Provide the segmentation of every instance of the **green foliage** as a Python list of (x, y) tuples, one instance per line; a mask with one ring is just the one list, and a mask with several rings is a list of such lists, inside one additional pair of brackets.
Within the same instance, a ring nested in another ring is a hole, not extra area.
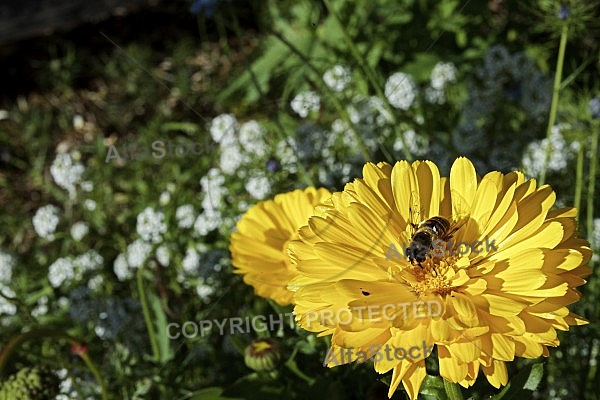
[(53, 399), (58, 393), (60, 379), (51, 371), (44, 368), (23, 368), (11, 376), (0, 385), (0, 400), (40, 400)]

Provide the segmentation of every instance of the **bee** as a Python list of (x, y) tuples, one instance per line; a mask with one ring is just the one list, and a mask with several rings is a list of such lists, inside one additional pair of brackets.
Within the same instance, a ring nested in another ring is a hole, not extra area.
[[(433, 249), (440, 250), (439, 244), (443, 243), (444, 247), (449, 243), (458, 229), (467, 222), (464, 218), (457, 221), (451, 221), (444, 217), (437, 215), (423, 221), (419, 223), (409, 222), (414, 231), (409, 245), (406, 249), (406, 255), (409, 261), (414, 265), (421, 265), (432, 253)], [(411, 207), (411, 216), (412, 212), (413, 207)]]

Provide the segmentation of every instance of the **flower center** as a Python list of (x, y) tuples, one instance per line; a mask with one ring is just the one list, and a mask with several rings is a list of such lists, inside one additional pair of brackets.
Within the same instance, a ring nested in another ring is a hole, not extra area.
[(414, 277), (414, 281), (410, 282), (411, 288), (417, 296), (421, 297), (430, 294), (435, 294), (444, 296), (452, 293), (457, 288), (452, 283), (451, 279), (455, 274), (455, 268), (454, 264), (458, 258), (457, 256), (446, 256), (440, 259), (428, 257), (418, 265), (411, 265), (409, 268)]

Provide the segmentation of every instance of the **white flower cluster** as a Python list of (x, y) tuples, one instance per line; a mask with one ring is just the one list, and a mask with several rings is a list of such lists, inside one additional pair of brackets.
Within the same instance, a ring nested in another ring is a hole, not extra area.
[(97, 270), (104, 262), (103, 257), (94, 250), (91, 250), (83, 254), (74, 258), (68, 257), (62, 257), (54, 261), (48, 268), (48, 279), (50, 283), (54, 288), (58, 288), (65, 283), (69, 283), (74, 280), (80, 280), (85, 273), (89, 271)]
[(169, 266), (170, 262), (170, 251), (168, 246), (163, 244), (156, 249), (156, 253), (155, 253), (158, 263), (164, 267), (165, 267)]
[(271, 185), (269, 179), (263, 174), (259, 175), (253, 176), (246, 181), (245, 187), (248, 193), (254, 198), (260, 200), (264, 199), (271, 191)]
[(232, 175), (236, 173), (241, 165), (248, 162), (249, 160), (246, 154), (242, 153), (241, 149), (237, 143), (232, 143), (222, 148), (220, 156), (220, 161), (219, 165), (221, 169), (224, 173), (228, 175)]
[(185, 273), (191, 275), (196, 273), (198, 268), (200, 264), (200, 257), (198, 252), (193, 247), (188, 247), (185, 255), (182, 261), (182, 266)]
[(335, 92), (342, 92), (351, 81), (351, 72), (349, 68), (345, 66), (338, 64), (324, 73), (323, 78), (325, 84)]
[(5, 252), (0, 249), (0, 287), (3, 285), (9, 285), (11, 281), (13, 269), (16, 263), (14, 257), (10, 254)]
[(595, 251), (600, 251), (600, 218), (597, 218), (593, 220), (593, 224), (592, 233), (590, 236), (590, 241), (592, 249), (597, 250)]
[(66, 153), (62, 153), (57, 155), (50, 168), (50, 172), (57, 185), (68, 191), (71, 198), (74, 198), (76, 194), (76, 190), (75, 185), (80, 182), (85, 169), (83, 165), (79, 163), (74, 163), (70, 154)]
[(254, 155), (257, 157), (262, 157), (266, 154), (267, 150), (266, 144), (264, 139), (265, 135), (265, 129), (261, 124), (254, 120), (250, 120), (242, 124), (239, 130), (239, 141), (245, 153)]
[(227, 146), (231, 144), (236, 142), (235, 132), (236, 132), (238, 125), (237, 119), (231, 114), (221, 114), (213, 119), (211, 122), (210, 131), (211, 136), (215, 142), (219, 143), (222, 146)]
[(549, 142), (547, 138), (530, 143), (526, 148), (525, 153), (522, 159), (522, 163), (525, 174), (531, 177), (537, 177), (541, 170), (546, 157), (546, 152), (549, 146), (549, 156), (548, 160), (547, 171), (561, 171), (567, 167), (568, 158), (570, 154), (570, 149), (560, 131), (565, 127), (562, 125), (554, 125), (552, 130)]
[(316, 92), (312, 91), (308, 91), (306, 92), (302, 92), (295, 96), (290, 105), (293, 111), (301, 117), (306, 118), (310, 112), (318, 112), (320, 108), (320, 97)]
[(438, 90), (443, 90), (447, 84), (447, 83), (456, 81), (457, 75), (457, 70), (454, 64), (450, 62), (438, 62), (434, 67), (431, 73), (430, 79), (431, 81), (431, 87)]
[(429, 148), (429, 144), (427, 138), (421, 135), (416, 134), (414, 130), (410, 129), (402, 132), (402, 138), (398, 137), (395, 141), (393, 145), (393, 149), (397, 152), (403, 150), (405, 143), (410, 153), (414, 155), (419, 157), (423, 156), (427, 153)]
[(224, 186), (225, 179), (218, 169), (212, 167), (205, 176), (201, 178), (200, 182), (202, 189), (205, 194), (204, 198), (202, 202), (203, 212), (197, 216), (194, 225), (194, 229), (199, 235), (204, 236), (213, 230), (219, 227), (221, 220), (221, 214), (220, 209), (223, 196), (228, 192)]
[(153, 243), (160, 243), (162, 240), (162, 234), (166, 232), (167, 228), (166, 224), (164, 222), (164, 213), (160, 211), (156, 211), (150, 207), (146, 207), (137, 217), (137, 224), (136, 228), (137, 232), (142, 238), (145, 241)]
[(81, 222), (77, 222), (72, 225), (70, 231), (71, 235), (75, 241), (81, 241), (81, 240), (84, 236), (88, 234), (89, 230), (89, 226), (84, 222), (79, 221)]
[(297, 162), (298, 164), (298, 158), (296, 150), (296, 143), (294, 139), (290, 138), (291, 139), (283, 140), (279, 141), (276, 147), (275, 152), (280, 161), (282, 169), (291, 173), (296, 173), (298, 169)]
[(16, 312), (16, 306), (3, 297), (2, 295), (9, 297), (15, 297), (14, 291), (8, 286), (11, 282), (13, 270), (16, 262), (13, 256), (5, 252), (0, 249), (0, 315), (14, 315)]
[(127, 247), (126, 252), (118, 255), (113, 264), (113, 270), (118, 279), (122, 281), (129, 279), (133, 276), (134, 270), (140, 267), (144, 263), (152, 249), (152, 245), (140, 239), (137, 239)]
[(196, 218), (195, 211), (193, 205), (189, 204), (185, 204), (180, 206), (176, 209), (176, 214), (175, 216), (178, 222), (178, 227), (183, 229), (192, 227)]
[(410, 75), (400, 72), (396, 72), (390, 76), (386, 82), (384, 92), (386, 97), (391, 105), (396, 108), (404, 110), (408, 110), (414, 102), (417, 94), (417, 87), (414, 81)]
[(54, 233), (59, 222), (59, 210), (57, 206), (51, 205), (47, 205), (38, 209), (32, 220), (33, 225), (36, 232), (40, 237), (50, 240), (54, 240)]
[[(0, 285), (0, 315), (15, 315), (17, 310), (16, 305), (8, 301), (5, 297), (14, 298), (16, 295), (14, 291), (9, 287)], [(5, 326), (8, 322), (8, 320), (4, 318), (0, 318), (0, 325)]]

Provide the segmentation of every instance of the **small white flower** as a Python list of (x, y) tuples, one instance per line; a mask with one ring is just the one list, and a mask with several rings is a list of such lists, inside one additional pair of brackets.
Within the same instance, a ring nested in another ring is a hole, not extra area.
[(351, 81), (351, 72), (349, 68), (342, 65), (335, 65), (334, 67), (326, 71), (323, 76), (323, 79), (327, 86), (336, 92), (342, 92)]
[(438, 89), (433, 87), (427, 87), (425, 90), (424, 96), (425, 100), (426, 101), (431, 104), (444, 104), (446, 101), (446, 97), (444, 92), (442, 89)]
[(254, 176), (249, 178), (245, 185), (246, 191), (254, 198), (260, 200), (264, 199), (266, 195), (268, 195), (271, 189), (271, 185), (269, 179), (265, 176)]
[(388, 79), (385, 85), (385, 95), (391, 105), (396, 108), (404, 110), (408, 110), (415, 100), (417, 92), (417, 88), (411, 76), (402, 72), (398, 72), (391, 75)]
[(135, 268), (139, 268), (146, 259), (152, 248), (150, 244), (138, 239), (129, 245), (127, 249), (127, 261), (130, 267)]
[(80, 185), (82, 190), (86, 192), (89, 192), (93, 191), (94, 185), (92, 181), (82, 181)]
[(89, 229), (88, 225), (84, 222), (76, 222), (71, 226), (70, 233), (74, 240), (79, 241), (86, 235), (88, 234), (89, 230)]
[(243, 154), (241, 152), (238, 146), (234, 144), (227, 146), (222, 148), (220, 156), (220, 161), (219, 165), (222, 171), (227, 174), (231, 175), (235, 174), (242, 163), (247, 162), (247, 157)]
[(309, 112), (318, 112), (320, 108), (320, 98), (318, 94), (312, 91), (303, 92), (295, 96), (291, 103), (291, 107), (293, 111), (297, 113), (300, 117), (305, 118), (308, 116)]
[(547, 169), (549, 171), (561, 171), (567, 167), (568, 157), (570, 153), (570, 149), (561, 133), (562, 125), (555, 125), (552, 130), (549, 142), (547, 138), (531, 143), (527, 146), (522, 160), (522, 164), (525, 172), (529, 177), (537, 177), (541, 171), (544, 162), (546, 158), (546, 152), (549, 146), (549, 155)]
[(50, 240), (54, 240), (54, 233), (59, 222), (59, 210), (56, 206), (52, 205), (47, 205), (38, 209), (32, 220), (33, 225), (36, 232), (40, 237)]
[(80, 115), (75, 115), (73, 118), (73, 126), (75, 130), (80, 130), (84, 128), (85, 122), (84, 118)]
[(54, 288), (58, 288), (60, 286), (66, 281), (73, 279), (75, 275), (74, 266), (71, 259), (62, 257), (58, 259), (52, 263), (49, 267), (48, 272), (48, 278), (51, 284)]
[(166, 205), (170, 202), (171, 196), (171, 195), (169, 191), (163, 191), (159, 197), (159, 203), (161, 206), (165, 206)]
[(265, 155), (266, 151), (266, 145), (264, 140), (265, 130), (257, 121), (251, 120), (241, 125), (239, 132), (239, 141), (245, 153), (261, 157)]
[(159, 246), (156, 250), (156, 258), (159, 264), (160, 264), (164, 267), (165, 267), (169, 266), (170, 262), (170, 252), (168, 246), (163, 244)]
[[(410, 153), (416, 156), (422, 156), (426, 154), (428, 150), (429, 146), (427, 138), (421, 135), (417, 135), (414, 130), (410, 129), (403, 132), (402, 136), (407, 147)], [(395, 141), (393, 145), (393, 149), (398, 152), (402, 150), (404, 146), (402, 139), (399, 136)]]
[(117, 257), (114, 262), (113, 266), (113, 270), (115, 274), (120, 281), (124, 281), (133, 277), (133, 273), (128, 264), (127, 259), (125, 254), (121, 253)]
[(57, 185), (68, 191), (71, 198), (74, 198), (76, 193), (75, 188), (75, 184), (79, 183), (85, 170), (84, 166), (79, 163), (73, 163), (73, 160), (70, 154), (66, 153), (62, 153), (57, 155), (50, 168), (50, 171), (53, 178)]
[(10, 254), (0, 250), (0, 288), (3, 284), (8, 285), (11, 281), (12, 277), (13, 269), (15, 265), (15, 261), (14, 257)]
[(84, 207), (89, 211), (94, 211), (96, 208), (96, 203), (94, 200), (90, 199), (86, 199), (84, 202)]
[(198, 295), (202, 300), (207, 301), (209, 298), (214, 292), (214, 288), (205, 284), (200, 284), (196, 286), (196, 291)]
[(96, 270), (102, 265), (104, 261), (102, 256), (94, 250), (90, 250), (85, 253), (75, 258), (73, 261), (74, 266), (77, 268), (77, 273), (76, 275), (78, 278), (83, 274), (88, 271)]
[(87, 285), (88, 288), (93, 291), (96, 291), (101, 288), (103, 283), (104, 283), (104, 279), (102, 275), (96, 275), (89, 279)]
[(187, 248), (185, 256), (182, 261), (182, 265), (184, 272), (190, 275), (196, 273), (200, 262), (200, 258), (198, 252), (192, 248)]
[(456, 68), (454, 64), (450, 62), (438, 62), (434, 67), (431, 73), (431, 86), (435, 89), (439, 90), (443, 90), (448, 82), (452, 82), (456, 81), (457, 72)]
[(164, 222), (164, 213), (159, 211), (157, 213), (152, 207), (146, 207), (137, 217), (137, 224), (136, 229), (138, 233), (144, 241), (155, 243), (161, 242), (162, 238), (162, 234), (166, 232), (167, 228), (166, 224)]
[(298, 160), (296, 149), (296, 143), (294, 139), (282, 140), (277, 144), (275, 154), (279, 158), (282, 169), (283, 169), (291, 173), (296, 173), (298, 168), (297, 166)]
[(189, 204), (185, 204), (178, 207), (176, 211), (176, 218), (178, 222), (178, 228), (189, 228), (193, 226), (196, 217), (195, 212), (193, 205)]
[(210, 232), (219, 227), (221, 223), (221, 216), (220, 212), (213, 210), (206, 210), (198, 216), (194, 224), (194, 229), (198, 234), (202, 236), (206, 236)]
[(593, 224), (592, 233), (590, 236), (590, 241), (592, 249), (596, 250), (600, 250), (600, 218), (597, 218), (593, 220)]
[(224, 146), (232, 144), (236, 142), (236, 138), (235, 133), (238, 127), (237, 119), (231, 114), (221, 114), (213, 119), (211, 123), (210, 132), (212, 137), (214, 141), (219, 143)]
[[(11, 298), (17, 297), (14, 291), (8, 287), (0, 285), (0, 291), (3, 296), (0, 296), (0, 315), (15, 315), (17, 310), (16, 305), (8, 301), (4, 296)], [(7, 321), (3, 318), (4, 319), (0, 319), (0, 324), (5, 325)]]
[(47, 314), (48, 310), (48, 297), (44, 296), (39, 299), (38, 300), (35, 308), (31, 311), (31, 315), (36, 318)]

